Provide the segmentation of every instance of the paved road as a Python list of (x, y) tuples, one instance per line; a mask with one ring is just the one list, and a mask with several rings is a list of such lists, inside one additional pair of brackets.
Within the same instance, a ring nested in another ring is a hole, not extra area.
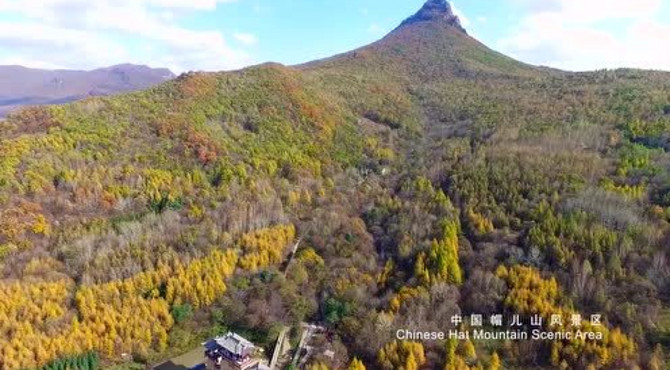
[(277, 340), (277, 341), (269, 367), (270, 367), (270, 370), (274, 370), (278, 361), (281, 350), (283, 346), (283, 343), (290, 328), (286, 326), (284, 326)]
[(292, 364), (295, 368), (296, 367), (298, 363), (298, 359), (299, 359), (302, 353), (302, 351), (308, 340), (311, 334), (311, 330), (310, 326), (304, 326), (304, 327), (300, 341), (296, 351), (294, 355)]

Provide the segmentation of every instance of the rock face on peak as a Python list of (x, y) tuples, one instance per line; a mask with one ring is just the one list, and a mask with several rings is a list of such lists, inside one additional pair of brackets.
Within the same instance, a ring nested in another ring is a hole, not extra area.
[(463, 33), (467, 33), (465, 29), (462, 26), (459, 18), (455, 15), (451, 6), (446, 0), (428, 0), (417, 13), (404, 21), (402, 23), (398, 28), (401, 28), (412, 24), (424, 22), (441, 22), (458, 29)]

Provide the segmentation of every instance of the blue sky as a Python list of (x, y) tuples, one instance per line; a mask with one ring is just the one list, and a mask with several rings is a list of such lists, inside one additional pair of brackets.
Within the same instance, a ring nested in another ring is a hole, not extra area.
[[(378, 39), (420, 8), (424, 0), (0, 0), (0, 64), (16, 64), (44, 68), (88, 69), (127, 62), (170, 68), (177, 72), (189, 70), (229, 70), (267, 61), (296, 64), (350, 50)], [(625, 67), (634, 67), (670, 70), (670, 4), (670, 0), (458, 0), (451, 2), (469, 33), (491, 47), (526, 62), (574, 70)]]

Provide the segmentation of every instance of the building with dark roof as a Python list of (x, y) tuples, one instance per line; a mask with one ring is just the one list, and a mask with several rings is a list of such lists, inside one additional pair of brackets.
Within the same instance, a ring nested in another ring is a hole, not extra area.
[(207, 342), (203, 343), (205, 350), (205, 362), (208, 370), (245, 370), (258, 368), (259, 363), (259, 359), (253, 357), (257, 349), (254, 344), (235, 333), (229, 332), (226, 335), (212, 339)]

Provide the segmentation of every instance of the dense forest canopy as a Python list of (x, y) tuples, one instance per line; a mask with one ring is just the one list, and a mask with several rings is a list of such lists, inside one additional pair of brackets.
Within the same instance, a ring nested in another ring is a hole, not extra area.
[[(330, 328), (339, 347), (335, 357), (315, 360), (311, 368), (390, 369), (447, 368), (663, 368), (670, 341), (670, 73), (622, 69), (574, 73), (526, 65), (491, 50), (466, 34), (444, 0), (430, 0), (424, 9), (377, 43), (341, 55), (295, 67), (269, 64), (226, 73), (189, 73), (152, 89), (115, 97), (89, 99), (68, 105), (27, 108), (0, 122), (0, 369), (20, 369), (76, 363), (113, 365), (130, 353), (136, 361), (149, 363), (199, 344), (203, 338), (232, 327), (263, 346), (271, 346), (282, 326), (314, 321)], [(451, 315), (510, 314), (603, 314), (605, 340), (596, 343), (573, 340), (546, 342), (474, 341), (415, 342), (395, 340), (396, 328), (445, 329)], [(297, 239), (301, 244), (289, 265), (284, 263)]]

